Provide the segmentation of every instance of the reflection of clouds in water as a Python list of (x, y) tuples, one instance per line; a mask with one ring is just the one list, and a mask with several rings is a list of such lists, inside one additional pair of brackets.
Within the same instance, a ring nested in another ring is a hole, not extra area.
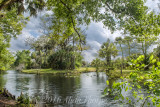
[[(100, 107), (104, 106), (111, 107), (115, 107), (119, 106), (119, 104), (118, 100), (114, 100), (113, 96), (105, 96), (103, 95), (103, 91), (106, 87), (106, 80), (108, 79), (107, 75), (103, 72), (96, 73), (96, 72), (87, 73), (83, 73), (76, 77), (66, 77), (63, 75), (56, 75), (56, 76), (49, 74), (50, 75), (45, 74), (45, 75), (25, 74), (14, 71), (8, 71), (8, 74), (3, 75), (5, 76), (3, 77), (7, 79), (5, 86), (9, 92), (10, 92), (14, 95), (19, 96), (22, 90), (23, 93), (27, 93), (34, 98), (41, 98), (43, 102), (44, 101), (46, 100), (49, 102), (53, 102), (57, 101), (57, 105), (61, 106), (65, 105), (66, 107), (75, 106), (80, 106), (85, 107), (83, 106), (92, 107)], [(128, 96), (134, 101), (134, 99), (131, 94), (133, 92), (130, 90), (126, 92), (125, 93), (123, 88), (122, 93), (123, 95)], [(109, 79), (111, 87), (114, 81), (121, 82), (123, 81), (121, 80), (117, 80)]]

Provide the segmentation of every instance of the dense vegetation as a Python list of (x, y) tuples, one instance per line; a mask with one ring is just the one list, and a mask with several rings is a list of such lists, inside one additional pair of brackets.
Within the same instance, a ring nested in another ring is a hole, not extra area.
[[(112, 32), (117, 30), (121, 30), (122, 34), (113, 41), (109, 39), (103, 44), (97, 53), (98, 57), (91, 62), (91, 66), (96, 67), (96, 71), (99, 71), (101, 67), (105, 70), (117, 69), (121, 69), (121, 75), (123, 74), (122, 69), (133, 69), (143, 73), (143, 70), (148, 70), (152, 68), (152, 71), (147, 73), (145, 78), (142, 77), (135, 73), (131, 73), (129, 78), (131, 82), (132, 86), (126, 87), (127, 82), (115, 83), (113, 85), (113, 90), (109, 89), (109, 92), (114, 91), (124, 100), (124, 98), (121, 93), (122, 89), (128, 90), (138, 86), (139, 90), (142, 86), (141, 81), (151, 95), (144, 98), (142, 97), (137, 97), (141, 100), (151, 98), (152, 100), (152, 104), (159, 104), (158, 96), (160, 87), (159, 86), (159, 65), (160, 54), (158, 41), (158, 37), (160, 33), (160, 14), (156, 14), (148, 9), (148, 7), (144, 5), (146, 1), (140, 0), (1, 0), (0, 3), (0, 71), (4, 71), (10, 68), (11, 65), (18, 70), (27, 69), (39, 69), (43, 68), (62, 69), (74, 69), (81, 66), (86, 64), (81, 60), (83, 60), (82, 51), (83, 51), (89, 48), (89, 46), (86, 46), (86, 37), (85, 32), (81, 29), (80, 25), (89, 25), (92, 21), (99, 22), (103, 22), (104, 26), (108, 28)], [(42, 25), (41, 27), (44, 34), (36, 38), (28, 38), (25, 43), (31, 47), (31, 51), (27, 50), (19, 51), (14, 55), (8, 49), (10, 46), (10, 42), (12, 38), (15, 38), (22, 33), (21, 32), (27, 22), (29, 18), (24, 16), (24, 12), (29, 12), (31, 17), (37, 15), (38, 11), (48, 10), (53, 12), (49, 15), (44, 15), (41, 20), (42, 20)], [(150, 49), (154, 45), (158, 45), (151, 53)], [(136, 99), (136, 91), (133, 91), (133, 95)], [(127, 97), (125, 99), (131, 103), (131, 100)], [(110, 84), (107, 82), (108, 86)], [(141, 105), (144, 106), (144, 103)]]
[[(1, 25), (0, 29), (1, 33), (1, 56), (1, 70), (4, 70), (9, 67), (3, 65), (5, 65), (13, 63), (12, 58), (8, 58), (12, 56), (10, 55), (7, 57), (8, 56), (4, 56), (4, 54), (9, 54), (7, 50), (8, 46), (9, 48), (9, 43), (12, 37), (14, 37), (18, 36), (21, 32), (26, 22), (25, 21), (29, 18), (24, 18), (23, 16), (23, 12), (27, 11), (29, 12), (31, 16), (36, 16), (36, 14), (44, 9), (46, 9), (50, 10), (54, 13), (47, 18), (51, 19), (49, 20), (49, 24), (46, 29), (50, 29), (49, 30), (48, 34), (44, 34), (46, 35), (52, 40), (58, 41), (58, 45), (59, 44), (67, 39), (72, 35), (74, 35), (74, 36), (78, 42), (78, 50), (83, 50), (84, 47), (82, 46), (84, 39), (80, 30), (80, 29), (79, 25), (86, 24), (88, 25), (91, 21), (92, 20), (97, 22), (99, 21), (103, 21), (104, 25), (110, 29), (112, 31), (116, 31), (117, 27), (118, 26), (123, 28), (124, 26), (128, 31), (127, 27), (128, 23), (132, 21), (132, 17), (136, 22), (141, 21), (141, 19), (147, 7), (145, 6), (143, 1), (139, 0), (125, 1), (127, 0), (118, 1), (116, 0), (112, 1), (102, 0), (104, 1), (84, 0), (65, 1), (61, 0), (46, 0), (48, 1), (40, 0), (41, 1), (31, 0), (33, 1), (28, 0), (22, 1), (24, 0), (4, 0), (0, 1), (0, 13)], [(40, 51), (41, 51), (39, 47), (34, 48), (39, 54), (39, 56), (41, 56)], [(42, 61), (42, 57), (38, 62), (41, 67)], [(101, 12), (102, 8), (106, 10), (105, 11), (104, 13)], [(128, 22), (127, 24), (124, 23)]]

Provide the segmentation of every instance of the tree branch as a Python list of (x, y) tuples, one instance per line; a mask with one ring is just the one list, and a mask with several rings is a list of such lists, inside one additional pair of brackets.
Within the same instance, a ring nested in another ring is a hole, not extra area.
[(107, 2), (106, 0), (106, 6), (113, 12), (119, 14), (121, 12), (116, 11), (110, 7), (108, 3)]
[(71, 18), (73, 26), (73, 27), (75, 31), (78, 35), (80, 40), (80, 46), (82, 52), (82, 48), (81, 43), (82, 43), (81, 36), (77, 30), (74, 23), (72, 16)]
[[(71, 19), (73, 27), (75, 31), (79, 37), (80, 41), (80, 46), (82, 52), (81, 42), (82, 44), (81, 36), (76, 28), (74, 21), (73, 22), (73, 17), (71, 15)], [(74, 12), (61, 0), (60, 1), (69, 11), (70, 13)]]
[(59, 1), (71, 12), (73, 11), (61, 0)]

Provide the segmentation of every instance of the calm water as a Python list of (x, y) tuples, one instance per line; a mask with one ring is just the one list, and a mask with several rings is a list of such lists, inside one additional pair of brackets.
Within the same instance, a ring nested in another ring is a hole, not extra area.
[[(45, 74), (41, 75), (20, 73), (16, 71), (7, 71), (7, 74), (0, 75), (0, 88), (4, 87), (8, 89), (12, 94), (16, 96), (16, 97), (20, 95), (21, 92), (26, 93), (30, 96), (38, 98), (43, 99), (49, 103), (51, 103), (51, 106), (58, 107), (63, 107), (61, 106), (70, 107), (115, 107), (120, 106), (113, 98), (109, 97), (103, 97), (103, 90), (105, 89), (106, 85), (106, 81), (108, 78), (105, 73), (102, 72), (97, 74), (96, 72), (87, 73), (83, 73), (75, 77), (67, 77), (63, 75), (59, 75)], [(114, 80), (110, 80), (111, 84)]]

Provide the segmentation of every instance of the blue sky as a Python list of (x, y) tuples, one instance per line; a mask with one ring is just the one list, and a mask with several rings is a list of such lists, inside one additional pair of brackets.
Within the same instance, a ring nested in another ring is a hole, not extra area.
[[(118, 36), (121, 36), (120, 31), (117, 31), (112, 34), (111, 33), (108, 29), (103, 27), (103, 23), (102, 22), (94, 23), (96, 22), (91, 22), (91, 23), (88, 27), (87, 32), (86, 30), (87, 38), (87, 44), (91, 46), (91, 49), (88, 50), (83, 52), (83, 54), (85, 61), (91, 62), (96, 56), (96, 54), (100, 47), (103, 42), (105, 42), (109, 37), (112, 41), (113, 40)], [(42, 35), (40, 32), (39, 28), (40, 18), (42, 16), (46, 13), (51, 13), (49, 12), (40, 12), (37, 17), (31, 17), (30, 20), (24, 29), (22, 30), (22, 34), (17, 37), (19, 38), (15, 39), (12, 39), (11, 41), (11, 45), (10, 50), (16, 52), (14, 51), (20, 50), (29, 49), (29, 46), (26, 46), (25, 41), (26, 38), (31, 37), (35, 37), (35, 38)], [(159, 13), (160, 11), (160, 0), (148, 0), (146, 4), (149, 8), (150, 7), (152, 11), (153, 9), (157, 12)]]

